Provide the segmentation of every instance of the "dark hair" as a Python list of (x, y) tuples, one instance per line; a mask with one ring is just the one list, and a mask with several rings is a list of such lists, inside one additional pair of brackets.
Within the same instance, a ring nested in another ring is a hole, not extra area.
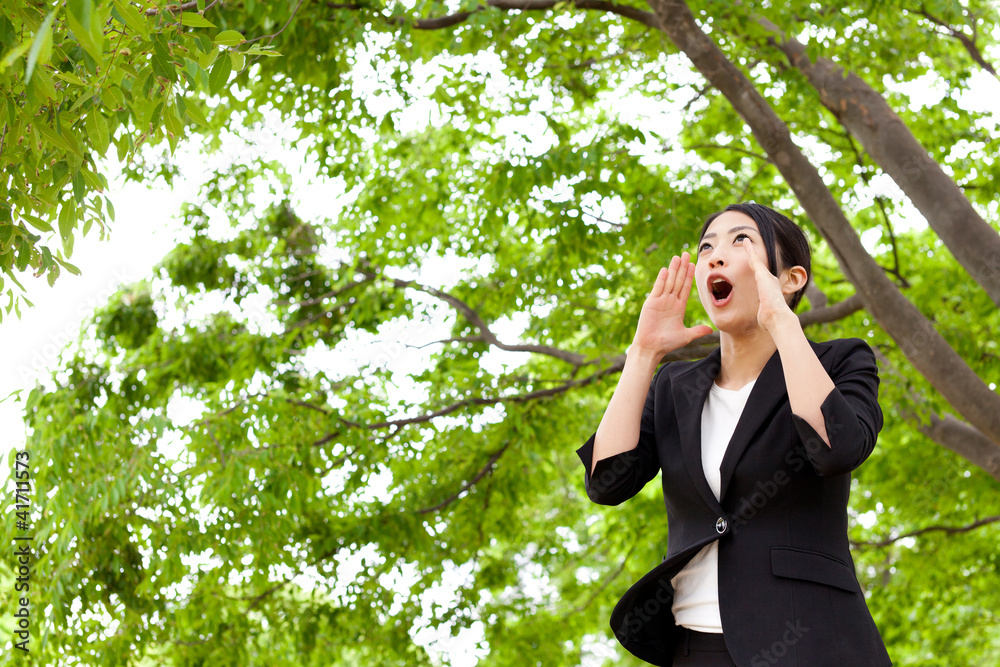
[[(741, 212), (753, 219), (757, 226), (765, 246), (771, 274), (778, 275), (779, 267), (788, 268), (800, 265), (806, 270), (807, 282), (811, 276), (811, 255), (808, 242), (802, 230), (787, 217), (768, 207), (757, 203), (730, 204), (722, 211), (717, 212), (708, 217), (703, 226), (699, 238), (699, 243), (711, 223), (724, 212), (733, 211)], [(789, 305), (793, 311), (804, 296), (805, 286), (793, 294)], [(780, 262), (777, 254), (780, 249)]]

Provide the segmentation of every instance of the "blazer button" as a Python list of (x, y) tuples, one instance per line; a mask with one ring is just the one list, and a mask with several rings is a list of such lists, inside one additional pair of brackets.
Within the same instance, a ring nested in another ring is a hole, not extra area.
[(728, 524), (727, 520), (723, 517), (719, 517), (716, 524), (716, 529), (719, 534), (723, 533), (727, 530)]

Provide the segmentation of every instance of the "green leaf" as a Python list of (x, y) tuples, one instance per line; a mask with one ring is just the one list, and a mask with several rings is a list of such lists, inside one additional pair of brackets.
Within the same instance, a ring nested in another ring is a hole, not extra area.
[(36, 408), (42, 397), (42, 392), (40, 386), (37, 385), (31, 390), (27, 399), (25, 402), (25, 411), (30, 413)]
[(213, 46), (213, 48), (207, 52), (197, 57), (198, 64), (203, 68), (207, 69), (215, 62), (220, 54), (220, 48)]
[(103, 37), (99, 20), (94, 11), (92, 0), (68, 0), (66, 16), (68, 26), (84, 49), (96, 62), (100, 66), (103, 61)]
[(54, 100), (58, 98), (58, 94), (55, 87), (53, 79), (50, 73), (44, 69), (37, 69), (30, 85), (35, 94), (50, 100)]
[(31, 244), (27, 239), (22, 237), (18, 242), (17, 255), (15, 266), (20, 271), (24, 271), (27, 267), (30, 261), (31, 253)]
[(124, 160), (128, 153), (130, 146), (130, 136), (125, 132), (116, 142), (117, 158), (120, 162)]
[(162, 37), (158, 37), (153, 44), (153, 54), (151, 64), (154, 72), (163, 77), (173, 81), (177, 81), (176, 69), (172, 57), (167, 48)]
[(51, 225), (46, 221), (44, 219), (33, 216), (25, 218), (30, 225), (40, 231), (49, 233), (53, 231)]
[(74, 112), (85, 104), (93, 98), (94, 94), (94, 90), (88, 90), (82, 94), (70, 108), (70, 113)]
[(67, 201), (63, 205), (60, 210), (58, 218), (59, 232), (61, 237), (64, 242), (71, 236), (76, 222), (76, 207), (71, 201)]
[(200, 28), (215, 28), (216, 26), (201, 15), (196, 13), (182, 13), (181, 18), (181, 24), (186, 26)]
[(214, 39), (215, 44), (223, 46), (236, 46), (246, 41), (245, 37), (240, 33), (234, 30), (226, 30), (217, 34)]
[(85, 167), (80, 170), (83, 179), (86, 184), (92, 191), (103, 192), (107, 185), (102, 176), (99, 175)]
[(184, 136), (184, 124), (178, 116), (178, 111), (176, 107), (172, 106), (165, 109), (162, 117), (166, 128), (170, 134), (167, 141), (170, 141), (172, 150), (176, 148), (177, 141)]
[(110, 139), (108, 125), (99, 108), (95, 108), (88, 116), (85, 127), (92, 146), (98, 154), (103, 157), (106, 153), (110, 144)]
[[(118, 86), (114, 86), (106, 90), (106, 92), (113, 100), (117, 107), (115, 108), (124, 108), (126, 103), (124, 94)], [(105, 104), (110, 107), (112, 106), (105, 98)]]
[(242, 54), (234, 51), (229, 54), (233, 64), (233, 69), (237, 71), (241, 71), (245, 65), (245, 56)]
[(218, 58), (212, 67), (209, 74), (209, 93), (213, 95), (218, 93), (226, 84), (232, 71), (232, 63), (230, 58), (222, 57), (224, 58)]
[(74, 197), (77, 203), (81, 203), (84, 201), (86, 194), (86, 183), (81, 173), (79, 171), (73, 175), (72, 180), (73, 191)]
[(122, 0), (114, 0), (114, 7), (121, 19), (130, 29), (139, 34), (144, 38), (148, 38), (150, 30), (148, 20), (143, 16), (128, 3)]
[(190, 102), (185, 105), (185, 114), (189, 116), (193, 121), (204, 127), (209, 127), (207, 120), (201, 110), (196, 103)]
[[(87, 86), (88, 84), (78, 77), (78, 76), (71, 72), (56, 71), (52, 73), (54, 77), (72, 84), (80, 86)], [(88, 98), (93, 95), (88, 95), (87, 100)]]
[(81, 155), (79, 147), (73, 142), (66, 137), (58, 133), (54, 130), (43, 123), (40, 122), (33, 125), (43, 137), (53, 145), (66, 151)]
[(46, 277), (48, 285), (51, 287), (53, 286), (60, 273), (60, 269), (57, 264), (57, 266), (51, 267), (46, 271)]
[(58, 7), (56, 7), (45, 18), (35, 35), (31, 45), (27, 60), (25, 74), (25, 83), (30, 82), (36, 66), (38, 63), (45, 64), (49, 61), (52, 51), (52, 24)]
[(55, 260), (63, 267), (73, 275), (81, 275), (80, 269), (74, 265), (56, 256)]
[(4, 71), (25, 53), (33, 45), (27, 41), (9, 50), (0, 61), (0, 72)]

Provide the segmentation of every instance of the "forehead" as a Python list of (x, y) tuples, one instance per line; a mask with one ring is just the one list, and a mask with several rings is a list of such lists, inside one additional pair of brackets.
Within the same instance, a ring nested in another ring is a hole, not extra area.
[[(702, 238), (712, 235), (717, 236), (727, 234), (733, 227), (748, 227), (752, 231), (759, 233), (759, 230), (754, 220), (749, 216), (739, 211), (725, 211), (711, 222), (711, 224), (706, 228)], [(740, 231), (748, 231), (744, 229)]]

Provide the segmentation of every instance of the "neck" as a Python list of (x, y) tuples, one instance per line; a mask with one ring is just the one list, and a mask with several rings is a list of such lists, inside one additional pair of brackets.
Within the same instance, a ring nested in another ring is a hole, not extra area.
[(777, 348), (769, 333), (761, 327), (757, 327), (737, 336), (724, 332), (720, 334), (721, 367), (715, 383), (725, 389), (739, 389), (756, 379)]

